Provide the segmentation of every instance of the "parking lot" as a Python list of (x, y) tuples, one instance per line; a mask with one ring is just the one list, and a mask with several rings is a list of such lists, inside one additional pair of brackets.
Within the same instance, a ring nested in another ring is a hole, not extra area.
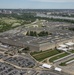
[(4, 60), (5, 61), (10, 63), (14, 65), (16, 65), (22, 68), (31, 68), (35, 66), (36, 62), (32, 59), (27, 57), (17, 56), (15, 57), (10, 57)]
[(67, 66), (63, 66), (55, 65), (59, 67), (64, 71), (62, 72), (64, 72), (68, 73), (72, 75), (74, 75), (74, 63), (70, 63), (72, 64), (68, 64)]
[(47, 70), (48, 71), (43, 70), (41, 71), (36, 75), (70, 75), (70, 74), (62, 72), (58, 72), (54, 70), (49, 70), (51, 71)]
[(21, 69), (21, 71), (12, 66), (11, 65), (0, 62), (0, 75), (23, 75), (27, 72), (24, 70), (23, 72)]
[(63, 71), (64, 72), (68, 73), (72, 75), (74, 75), (74, 62), (71, 63), (63, 66), (59, 65), (62, 63), (74, 58), (74, 54), (70, 54), (70, 55), (64, 57), (55, 61), (54, 64), (54, 66), (56, 66), (60, 67)]

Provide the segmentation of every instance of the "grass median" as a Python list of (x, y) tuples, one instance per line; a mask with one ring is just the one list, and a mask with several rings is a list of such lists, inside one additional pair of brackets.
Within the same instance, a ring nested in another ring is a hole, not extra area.
[(72, 53), (74, 53), (74, 50), (69, 51)]
[(51, 59), (48, 60), (51, 62), (52, 62), (56, 60), (66, 56), (70, 54), (66, 53), (62, 53), (64, 54), (61, 54), (51, 58)]
[(48, 51), (44, 51), (36, 53), (31, 53), (31, 54), (37, 61), (41, 61), (45, 59), (46, 58), (50, 57), (57, 54), (62, 53), (57, 50), (46, 50)]
[(66, 63), (71, 61), (74, 60), (74, 58), (71, 59), (66, 61), (59, 64), (61, 66), (67, 66), (67, 64)]

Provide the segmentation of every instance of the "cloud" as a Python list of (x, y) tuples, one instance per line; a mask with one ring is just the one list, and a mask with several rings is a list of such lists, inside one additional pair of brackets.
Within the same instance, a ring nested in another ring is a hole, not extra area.
[(31, 0), (29, 1), (33, 1), (44, 2), (74, 2), (74, 0)]

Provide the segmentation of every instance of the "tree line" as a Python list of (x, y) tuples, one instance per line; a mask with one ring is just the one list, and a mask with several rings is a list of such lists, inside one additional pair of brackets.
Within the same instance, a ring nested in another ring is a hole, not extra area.
[[(28, 36), (37, 36), (35, 37), (40, 36), (38, 37), (44, 36), (48, 36), (49, 34), (48, 32), (46, 31), (42, 31), (38, 33), (35, 31), (29, 31), (25, 34)], [(50, 32), (50, 36), (51, 34)]]

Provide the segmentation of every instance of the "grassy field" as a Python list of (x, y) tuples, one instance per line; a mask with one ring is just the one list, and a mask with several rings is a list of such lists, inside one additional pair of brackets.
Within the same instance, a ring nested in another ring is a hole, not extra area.
[(63, 62), (58, 65), (62, 66), (67, 66), (65, 62)]
[(72, 53), (74, 53), (74, 50), (69, 51)]
[(51, 62), (55, 61), (55, 60), (59, 59), (68, 55), (68, 53), (65, 53), (58, 55), (48, 60)]
[(60, 52), (56, 50), (49, 50), (45, 51), (36, 53), (31, 53), (31, 54), (37, 61), (41, 61), (48, 57), (50, 57), (54, 55), (61, 53)]
[(36, 20), (36, 21), (30, 24), (24, 25), (27, 27), (31, 28), (32, 27), (33, 29), (34, 25), (36, 25), (38, 26), (38, 28), (42, 27), (44, 21), (42, 20)]
[(10, 18), (2, 17), (4, 18), (0, 18), (0, 21), (7, 23), (7, 24), (16, 23), (20, 22), (21, 21), (14, 18)]
[(33, 29), (33, 25), (38, 25), (38, 27), (41, 27), (42, 26), (42, 22), (44, 21), (38, 20), (37, 19), (35, 24), (30, 23), (32, 24), (28, 23), (30, 22), (26, 23), (28, 21), (24, 22), (26, 21), (22, 19), (18, 19), (11, 17), (3, 17), (1, 18), (0, 19), (0, 32), (3, 32), (8, 30), (11, 29), (15, 28), (19, 26), (23, 25), (28, 28), (32, 27)]
[(3, 17), (1, 18), (0, 19), (0, 32), (3, 32), (17, 27), (20, 26), (23, 21), (22, 20), (18, 20), (14, 18), (11, 18)]

